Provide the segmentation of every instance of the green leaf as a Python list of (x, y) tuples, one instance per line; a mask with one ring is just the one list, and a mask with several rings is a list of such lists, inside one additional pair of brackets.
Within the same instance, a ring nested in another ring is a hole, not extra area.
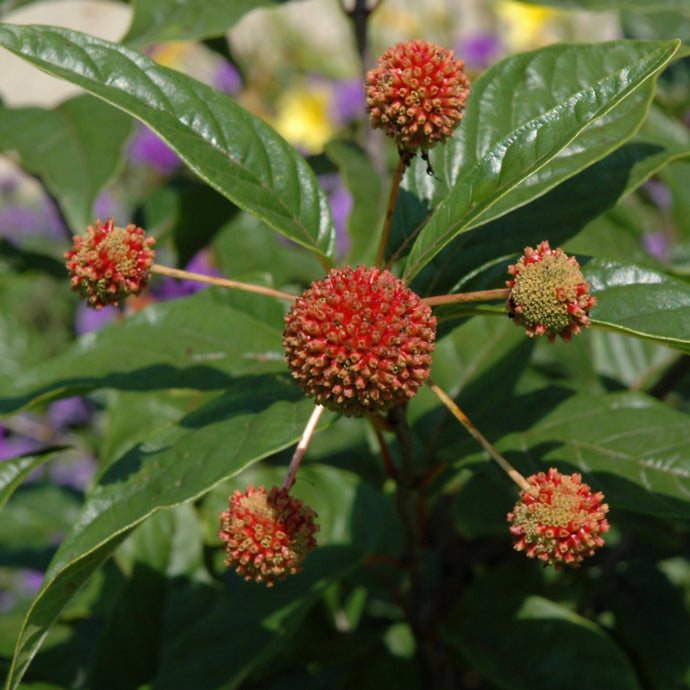
[(584, 267), (583, 272), (599, 302), (591, 313), (593, 324), (600, 328), (641, 338), (690, 353), (690, 285), (659, 272), (634, 266), (602, 261), (592, 261)]
[(605, 688), (609, 690), (640, 690), (634, 669), (629, 659), (598, 625), (560, 604), (529, 592), (521, 577), (525, 573), (504, 567), (492, 569), (469, 588), (446, 626), (446, 637), (452, 646), (495, 687), (507, 690), (579, 690), (583, 688)]
[(26, 477), (38, 467), (51, 459), (60, 450), (50, 449), (42, 452), (11, 459), (4, 460), (0, 464), (0, 510), (5, 505), (13, 493), (22, 483)]
[(144, 310), (120, 323), (115, 323), (102, 331), (85, 335), (60, 355), (42, 363), (4, 387), (0, 401), (0, 415), (11, 414), (32, 403), (49, 398), (62, 397), (99, 388), (111, 388), (134, 391), (147, 391), (170, 388), (196, 388), (200, 390), (218, 390), (227, 387), (234, 376), (285, 369), (280, 330), (228, 306), (212, 289), (185, 299), (150, 305)]
[(248, 12), (259, 7), (268, 7), (276, 5), (277, 0), (206, 0), (202, 3), (188, 2), (181, 0), (133, 0), (134, 16), (128, 32), (122, 42), (136, 46), (140, 46), (161, 41), (201, 39), (223, 35)]
[(42, 178), (50, 191), (55, 195), (73, 231), (80, 234), (92, 220), (92, 207), (97, 195), (120, 167), (123, 149), (132, 132), (133, 124), (129, 117), (92, 96), (84, 95), (65, 101), (52, 110), (33, 108), (11, 109), (0, 107), (0, 150), (16, 150), (25, 168)]
[[(526, 431), (506, 437), (498, 443), (499, 450), (511, 456), (526, 474), (553, 466), (563, 472), (580, 471), (594, 491), (603, 491), (614, 515), (617, 508), (653, 515), (690, 517), (690, 458), (687, 453), (690, 442), (690, 420), (688, 416), (641, 394), (627, 393), (592, 395), (581, 393), (567, 398)], [(519, 404), (519, 400), (514, 400), (512, 406)]]
[[(229, 385), (227, 392), (128, 452), (106, 470), (87, 499), (80, 517), (74, 524), (47, 571), (44, 585), (27, 616), (16, 650), (8, 682), (8, 690), (15, 689), (51, 625), (76, 591), (136, 525), (158, 510), (196, 499), (215, 485), (240, 471), (255, 461), (289, 446), (297, 441), (313, 409), (313, 402), (306, 399), (289, 377), (267, 376), (243, 378)], [(333, 415), (325, 415), (321, 428), (327, 424)]]
[[(459, 144), (467, 154), (456, 163), (457, 175), (443, 166), (438, 172), (442, 178), (458, 177), (451, 192), (440, 204), (420, 233), (407, 260), (405, 275), (409, 281), (453, 239), (470, 228), (539, 196), (559, 182), (613, 150), (636, 131), (652, 94), (651, 83), (630, 101), (629, 97), (648, 82), (669, 62), (679, 45), (676, 40), (665, 44), (654, 42), (619, 42), (589, 46), (557, 45), (502, 61), (478, 81), (460, 132), (467, 130)], [(592, 158), (581, 147), (588, 139), (577, 139), (589, 126), (596, 145)], [(558, 81), (545, 81), (543, 74), (559, 73)], [(607, 125), (611, 125), (618, 139), (611, 142)], [(617, 107), (622, 103), (623, 125), (618, 120)], [(553, 160), (553, 168), (545, 167)], [(514, 190), (518, 190), (498, 206)]]
[(49, 73), (77, 85), (144, 122), (157, 134), (205, 181), (240, 207), (262, 219), (275, 230), (316, 252), (325, 267), (330, 267), (335, 247), (335, 233), (326, 195), (305, 160), (267, 124), (241, 107), (232, 99), (184, 74), (162, 67), (149, 58), (131, 49), (78, 32), (42, 26), (19, 26), (0, 24), (0, 45)]

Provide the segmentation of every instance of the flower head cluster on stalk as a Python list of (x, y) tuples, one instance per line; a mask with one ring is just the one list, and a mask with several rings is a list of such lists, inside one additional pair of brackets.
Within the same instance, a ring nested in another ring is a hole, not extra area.
[(420, 297), (384, 266), (383, 258), (399, 183), (412, 156), (447, 140), (461, 121), (471, 88), (462, 63), (452, 52), (424, 40), (402, 42), (385, 52), (366, 78), (366, 101), (371, 124), (395, 140), (401, 161), (396, 172), (375, 266), (339, 267), (313, 283), (299, 296), (247, 284), (154, 265), (153, 241), (138, 226), (116, 227), (112, 218), (88, 227), (85, 236), (74, 238), (74, 248), (65, 255), (73, 286), (95, 310), (141, 292), (147, 286), (150, 273), (159, 273), (251, 291), (290, 300), (283, 335), (286, 363), (295, 381), (317, 406), (294, 455), (284, 485), (267, 493), (264, 487), (236, 491), (229, 499), (229, 509), (221, 514), (220, 538), (227, 554), (226, 563), (246, 579), (269, 584), (299, 571), (307, 554), (315, 548), (315, 511), (288, 495), (323, 406), (347, 416), (365, 417), (373, 423), (380, 441), (385, 418), (395, 408), (404, 408), (425, 383), (481, 445), (522, 489), (519, 502), (509, 515), (516, 548), (547, 563), (577, 565), (604, 543), (601, 535), (608, 530), (602, 493), (592, 493), (579, 475), (563, 476), (554, 469), (524, 479), (488, 442), (446, 393), (429, 380), (437, 326), (431, 307), (441, 303), (505, 298), (508, 315), (532, 337), (546, 335), (552, 342), (558, 335), (567, 341), (589, 324), (588, 311), (596, 304), (576, 259), (542, 241), (535, 249), (528, 247), (518, 262), (509, 267), (508, 289), (426, 298)]

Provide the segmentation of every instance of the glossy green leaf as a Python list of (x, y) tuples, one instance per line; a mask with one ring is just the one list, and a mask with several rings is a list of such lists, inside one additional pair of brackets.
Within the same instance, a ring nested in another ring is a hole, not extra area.
[(654, 515), (690, 517), (690, 417), (641, 394), (621, 393), (595, 396), (584, 394), (573, 395), (553, 407), (551, 411), (530, 428), (501, 440), (499, 450), (516, 460), (525, 474), (553, 466), (564, 472), (580, 471), (593, 489), (603, 491), (612, 511), (618, 508)]
[(584, 273), (599, 303), (591, 312), (594, 324), (600, 328), (641, 338), (690, 353), (690, 285), (653, 270), (603, 261), (593, 261), (584, 266)]
[(74, 233), (81, 233), (88, 224), (93, 222), (92, 207), (99, 192), (120, 168), (123, 149), (132, 132), (133, 124), (131, 118), (93, 97), (84, 95), (67, 100), (52, 110), (36, 108), (23, 108), (11, 109), (0, 107), (0, 150), (17, 152), (26, 169), (39, 176), (57, 199)]
[[(226, 393), (129, 451), (105, 471), (87, 499), (81, 514), (58, 551), (47, 572), (44, 587), (32, 605), (19, 639), (7, 689), (14, 690), (49, 628), (74, 593), (134, 527), (159, 509), (183, 503), (195, 499), (223, 480), (237, 473), (253, 462), (297, 442), (313, 409), (313, 402), (305, 398), (288, 376), (246, 377), (229, 385)], [(326, 414), (320, 426), (325, 426), (332, 416)]]
[(269, 7), (276, 4), (275, 0), (208, 0), (202, 2), (185, 2), (181, 0), (133, 0), (134, 16), (128, 32), (122, 42), (140, 47), (155, 42), (178, 40), (191, 40), (223, 35), (248, 12), (259, 7)]
[(38, 400), (66, 396), (99, 388), (112, 388), (134, 391), (147, 391), (171, 388), (196, 388), (202, 390), (219, 390), (228, 386), (234, 376), (285, 369), (282, 351), (280, 323), (274, 329), (261, 321), (227, 306), (220, 295), (214, 296), (212, 291), (205, 291), (186, 299), (151, 305), (134, 316), (99, 332), (85, 335), (62, 354), (38, 365), (4, 387), (0, 399), (0, 415), (11, 414)]
[[(436, 173), (444, 179), (457, 178), (457, 182), (426, 223), (412, 248), (406, 264), (405, 275), (409, 281), (435, 256), (459, 234), (484, 221), (539, 196), (556, 184), (619, 146), (641, 123), (640, 108), (647, 108), (651, 95), (651, 80), (671, 59), (680, 44), (674, 41), (664, 44), (653, 42), (619, 42), (594, 46), (560, 45), (521, 55), (502, 62), (489, 71), (470, 101), (464, 126), (468, 130), (458, 145), (463, 145), (463, 157), (456, 161), (457, 174), (441, 165)], [(578, 138), (588, 127), (598, 146), (590, 159)], [(619, 140), (608, 140), (607, 123), (612, 123)], [(559, 73), (558, 81), (545, 80), (543, 74)], [(618, 121), (618, 114), (631, 118), (623, 128)], [(528, 86), (533, 95), (521, 99), (513, 96), (527, 93)], [(552, 160), (554, 168), (546, 168)]]
[(318, 253), (324, 265), (328, 267), (335, 248), (335, 237), (332, 218), (325, 194), (312, 171), (302, 157), (269, 126), (228, 97), (184, 74), (162, 67), (149, 58), (131, 49), (78, 32), (42, 26), (19, 26), (0, 24), (0, 45), (49, 73), (75, 84), (142, 121), (161, 137), (201, 178), (240, 207), (259, 217), (277, 231)]
[[(567, 180), (531, 203), (462, 235), (438, 254), (430, 264), (434, 269), (433, 277), (422, 275), (413, 285), (418, 291), (427, 294), (485, 289), (503, 286), (506, 268), (526, 246), (534, 246), (546, 238), (555, 246), (563, 245), (570, 254), (592, 255), (625, 263), (635, 263), (658, 268), (659, 262), (644, 251), (639, 239), (634, 239), (626, 225), (633, 221), (639, 225), (645, 222), (645, 215), (637, 208), (627, 213), (619, 199), (627, 197), (648, 179), (673, 162), (685, 160), (690, 156), (690, 142), (686, 128), (653, 108), (642, 130), (629, 141), (604, 158)], [(467, 312), (465, 307), (443, 310), (443, 319)]]

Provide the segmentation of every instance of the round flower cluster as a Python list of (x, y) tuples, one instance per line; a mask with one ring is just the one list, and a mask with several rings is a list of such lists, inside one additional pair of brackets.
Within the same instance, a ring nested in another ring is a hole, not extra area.
[(528, 490), (521, 491), (519, 500), (513, 511), (507, 515), (516, 551), (524, 550), (529, 557), (539, 559), (560, 569), (564, 563), (577, 568), (585, 556), (593, 556), (595, 549), (605, 544), (601, 534), (608, 532), (609, 525), (605, 517), (608, 507), (601, 492), (592, 494), (589, 486), (583, 483), (579, 474), (563, 475), (553, 468), (546, 473), (541, 472), (526, 479), (533, 486)]
[(509, 266), (508, 270), (515, 278), (506, 282), (510, 289), (507, 305), (509, 315), (517, 325), (524, 326), (530, 338), (546, 335), (551, 342), (558, 336), (567, 341), (590, 325), (589, 311), (596, 303), (596, 298), (589, 294), (590, 285), (586, 282), (576, 258), (567, 256), (561, 249), (551, 250), (548, 241), (543, 241), (534, 249), (528, 246), (517, 264)]
[(314, 522), (316, 515), (312, 509), (303, 505), (302, 501), (289, 496), (286, 490), (274, 487), (268, 495), (264, 486), (256, 488), (250, 484), (244, 494), (237, 489), (229, 499), (229, 509), (220, 515), (221, 528), (219, 534), (227, 554), (225, 563), (248, 581), (262, 582), (271, 588), (277, 579), (284, 579), (287, 575), (299, 572), (306, 557), (317, 545), (313, 534), (320, 529)]
[(395, 139), (400, 151), (415, 152), (419, 149), (426, 151), (451, 136), (454, 128), (460, 123), (470, 92), (470, 82), (465, 72), (463, 60), (454, 60), (454, 53), (434, 43), (421, 40), (413, 40), (399, 43), (385, 52), (377, 61), (377, 66), (366, 74), (365, 94), (371, 125), (384, 130), (387, 135)]
[(364, 416), (371, 413), (382, 412), (413, 397), (429, 375), (436, 331), (436, 321), (427, 305), (399, 279), (386, 270), (361, 266), (355, 269), (348, 267), (334, 269), (322, 280), (314, 282), (294, 303), (285, 318), (286, 324), (283, 341), (286, 353), (286, 360), (294, 378), (307, 395), (315, 398), (318, 403), (349, 416)]
[(154, 238), (146, 237), (144, 230), (131, 223), (125, 228), (115, 227), (113, 218), (109, 218), (104, 225), (97, 219), (95, 226), (89, 225), (84, 236), (74, 236), (73, 250), (65, 252), (66, 265), (70, 275), (72, 288), (87, 300), (88, 306), (100, 311), (105, 305), (118, 305), (126, 296), (139, 294), (147, 287), (151, 268), (154, 262), (155, 252), (150, 248), (155, 242)]

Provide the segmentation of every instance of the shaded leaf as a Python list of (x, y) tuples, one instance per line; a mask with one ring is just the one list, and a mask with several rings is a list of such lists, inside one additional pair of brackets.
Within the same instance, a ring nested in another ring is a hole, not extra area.
[(312, 171), (302, 157), (269, 126), (228, 97), (184, 74), (162, 67), (146, 56), (131, 49), (78, 32), (44, 26), (17, 26), (4, 24), (0, 26), (0, 45), (51, 74), (75, 84), (142, 121), (157, 134), (205, 181), (240, 207), (256, 215), (277, 231), (318, 253), (324, 265), (330, 267), (330, 260), (335, 250), (335, 234), (326, 196)]
[(584, 687), (612, 690), (639, 690), (640, 686), (630, 660), (599, 626), (562, 605), (537, 595), (530, 594), (524, 584), (520, 585), (520, 572), (504, 568), (494, 570), (471, 586), (446, 627), (446, 635), (451, 645), (495, 687), (507, 690), (531, 690), (536, 687), (545, 690), (579, 690)]
[(652, 515), (690, 517), (690, 456), (687, 451), (690, 443), (690, 420), (686, 414), (674, 410), (642, 394), (614, 393), (595, 396), (584, 394), (573, 395), (553, 407), (552, 411), (524, 432), (504, 438), (498, 444), (499, 450), (508, 453), (527, 474), (553, 466), (563, 472), (580, 471), (594, 491), (603, 491), (613, 513), (617, 507)]

